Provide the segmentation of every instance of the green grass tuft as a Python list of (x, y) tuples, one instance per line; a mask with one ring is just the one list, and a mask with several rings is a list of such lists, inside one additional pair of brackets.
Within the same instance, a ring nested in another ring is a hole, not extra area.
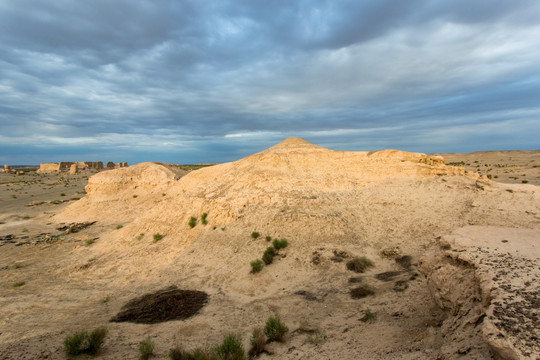
[(81, 331), (69, 336), (64, 339), (64, 350), (68, 356), (75, 356), (83, 354), (96, 355), (99, 351), (108, 332), (107, 328), (103, 327), (94, 329), (90, 334), (86, 331)]
[(201, 223), (204, 225), (208, 224), (207, 217), (208, 214), (207, 213), (203, 213), (201, 216)]
[(251, 237), (254, 239), (257, 239), (260, 235), (260, 233), (259, 232), (255, 232), (255, 231), (251, 233)]
[(163, 238), (163, 234), (162, 236), (160, 233), (157, 233), (153, 234), (153, 242), (155, 243)]
[(188, 224), (191, 227), (189, 228), (194, 228), (196, 225), (197, 220), (196, 218), (192, 216), (189, 221)]
[(278, 315), (276, 315), (268, 318), (265, 325), (264, 332), (269, 341), (275, 341), (282, 342), (284, 341), (284, 337), (289, 330), (287, 326), (282, 322)]
[(258, 258), (250, 263), (252, 269), (251, 272), (253, 273), (257, 273), (261, 271), (263, 267), (263, 263)]
[(139, 343), (139, 348), (140, 358), (143, 360), (147, 360), (152, 354), (153, 356), (154, 347), (154, 343), (148, 336), (145, 340)]
[(122, 224), (118, 224), (117, 226), (116, 224), (116, 228), (117, 230), (123, 228), (123, 225)]
[(12, 284), (12, 287), (16, 288), (25, 285), (26, 282), (24, 281), (18, 281), (20, 282), (16, 282)]
[(222, 360), (244, 360), (246, 359), (241, 337), (240, 335), (231, 334), (226, 336), (221, 344), (215, 347), (214, 351), (217, 356), (217, 359)]

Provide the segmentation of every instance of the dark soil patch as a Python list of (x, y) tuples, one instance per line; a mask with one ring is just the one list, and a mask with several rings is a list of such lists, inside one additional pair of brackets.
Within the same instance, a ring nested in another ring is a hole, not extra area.
[(405, 269), (409, 270), (412, 264), (412, 257), (408, 255), (403, 255), (405, 256), (399, 256), (395, 258), (395, 262), (400, 265)]
[(150, 324), (174, 320), (182, 320), (194, 316), (201, 308), (205, 306), (208, 300), (208, 296), (205, 292), (193, 290), (184, 290), (178, 289), (175, 285), (171, 287), (149, 294), (131, 300), (121, 308), (123, 310), (110, 320), (112, 322), (129, 322)]
[(402, 271), (387, 271), (389, 272), (385, 272), (377, 274), (375, 276), (378, 280), (385, 281), (390, 281), (394, 279), (397, 276), (403, 273)]
[(356, 299), (358, 299), (366, 297), (370, 295), (374, 295), (375, 294), (373, 290), (366, 286), (360, 286), (350, 290), (350, 294), (351, 298)]
[(70, 224), (65, 226), (59, 227), (56, 230), (63, 231), (67, 234), (72, 233), (76, 233), (96, 223), (96, 221), (92, 221), (94, 222), (73, 223)]
[(308, 291), (303, 290), (299, 290), (294, 293), (296, 295), (302, 296), (303, 297), (307, 300), (312, 301), (321, 301), (315, 294)]
[(401, 292), (405, 291), (408, 287), (409, 286), (407, 282), (408, 281), (402, 280), (398, 281), (394, 284), (393, 290), (397, 292)]

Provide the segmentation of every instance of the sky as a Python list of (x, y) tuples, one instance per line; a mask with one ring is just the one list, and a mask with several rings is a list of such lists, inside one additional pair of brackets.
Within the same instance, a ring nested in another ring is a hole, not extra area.
[(315, 144), (336, 150), (369, 151), (389, 148), (426, 153), (540, 149), (540, 2), (536, 0), (330, 0), (326, 1), (254, 0), (113, 0), (0, 0), (0, 163), (17, 164), (64, 161), (126, 161), (131, 164), (146, 161), (177, 163), (223, 162), (235, 160), (271, 146), (288, 137), (300, 137)]

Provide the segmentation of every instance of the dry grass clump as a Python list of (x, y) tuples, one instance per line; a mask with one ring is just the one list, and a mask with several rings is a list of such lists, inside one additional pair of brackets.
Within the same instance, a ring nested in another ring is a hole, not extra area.
[(75, 356), (83, 354), (96, 355), (99, 351), (108, 332), (107, 328), (103, 327), (94, 329), (90, 334), (84, 330), (76, 333), (70, 336), (67, 336), (64, 340), (64, 347), (65, 351), (68, 356)]
[(348, 270), (355, 271), (353, 272), (361, 273), (365, 272), (367, 268), (375, 266), (374, 265), (374, 263), (369, 259), (364, 256), (360, 257), (356, 256), (352, 260), (348, 261), (346, 265)]
[(258, 328), (253, 329), (252, 336), (250, 339), (250, 343), (251, 347), (249, 351), (249, 356), (252, 357), (257, 355), (265, 351), (266, 341), (267, 341), (266, 337), (262, 328), (258, 327)]

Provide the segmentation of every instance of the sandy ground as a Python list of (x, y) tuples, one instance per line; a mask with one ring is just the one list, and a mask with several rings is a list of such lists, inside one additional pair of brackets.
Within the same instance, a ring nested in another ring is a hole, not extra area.
[[(162, 179), (159, 185), (139, 183), (125, 191), (121, 201), (110, 195), (97, 201), (73, 200), (58, 204), (49, 202), (82, 197), (89, 174), (64, 175), (24, 175), (0, 174), (0, 253), (0, 359), (65, 359), (62, 340), (75, 331), (106, 325), (110, 331), (98, 359), (138, 359), (138, 343), (148, 336), (155, 342), (155, 359), (166, 359), (170, 348), (179, 344), (187, 349), (216, 344), (228, 333), (239, 333), (247, 350), (252, 329), (262, 325), (270, 315), (278, 313), (291, 330), (284, 343), (272, 343), (260, 358), (299, 359), (490, 359), (494, 354), (476, 333), (464, 341), (447, 324), (452, 315), (435, 300), (425, 277), (417, 272), (417, 264), (428, 249), (438, 245), (438, 238), (469, 225), (540, 228), (540, 207), (534, 186), (521, 184), (522, 176), (515, 179), (503, 171), (511, 169), (526, 174), (531, 185), (539, 180), (539, 152), (504, 152), (504, 156), (482, 153), (445, 155), (454, 162), (498, 164), (489, 174), (499, 174), (497, 180), (512, 182), (517, 185), (489, 185), (461, 176), (449, 175), (426, 178), (394, 178), (353, 191), (336, 190), (316, 193), (310, 188), (275, 205), (263, 190), (257, 203), (252, 198), (232, 209), (209, 211), (209, 224), (188, 228), (187, 217), (202, 214), (203, 204), (212, 204), (212, 194), (205, 193), (203, 203), (195, 186), (173, 174), (155, 173), (152, 177)], [(108, 322), (129, 299), (170, 286), (208, 292), (209, 303), (193, 318), (149, 325)], [(286, 237), (290, 244), (273, 263), (258, 274), (250, 274), (249, 261), (259, 257), (268, 245), (264, 236)], [(376, 265), (361, 275), (346, 269), (345, 262), (356, 255), (371, 258)], [(76, 233), (56, 230), (69, 222), (98, 221)], [(360, 299), (351, 299), (350, 290), (361, 284), (369, 286), (376, 294)], [(208, 168), (192, 181), (208, 178), (219, 182), (218, 170)], [(412, 257), (412, 267), (405, 268), (393, 259), (404, 254)], [(376, 314), (375, 322), (363, 322), (366, 309)], [(152, 242), (152, 234), (159, 232), (166, 236), (158, 242)], [(192, 199), (187, 212), (178, 199)], [(398, 273), (389, 279), (376, 275), (389, 271)], [(260, 231), (261, 237), (253, 240), (251, 231)], [(34, 201), (44, 203), (34, 206), (27, 205)]]
[(540, 185), (540, 150), (533, 150), (529, 151), (491, 151), (468, 153), (447, 153), (439, 154), (444, 157), (447, 164), (455, 164), (464, 168), (469, 171), (473, 171), (480, 174), (489, 176), (493, 180), (505, 183), (522, 183), (525, 181), (530, 184)]

